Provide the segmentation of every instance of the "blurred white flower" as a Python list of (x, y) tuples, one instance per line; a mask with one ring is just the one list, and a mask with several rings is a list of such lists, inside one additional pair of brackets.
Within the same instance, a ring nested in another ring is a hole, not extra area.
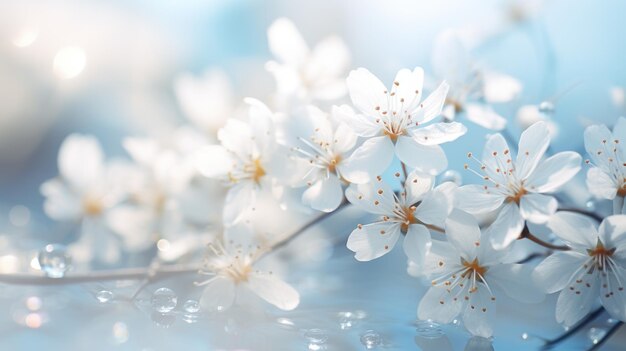
[(253, 235), (247, 226), (238, 225), (230, 228), (223, 241), (217, 240), (209, 244), (204, 267), (199, 273), (211, 276), (208, 280), (196, 284), (200, 286), (206, 286), (200, 300), (201, 306), (209, 310), (220, 311), (230, 308), (244, 290), (251, 292), (271, 304), (283, 310), (292, 310), (298, 306), (300, 298), (298, 292), (291, 286), (270, 272), (259, 271), (253, 266), (262, 253), (262, 248), (251, 244)]
[(209, 70), (199, 77), (194, 76), (189, 73), (185, 73), (177, 77), (174, 86), (174, 90), (179, 104), (187, 119), (209, 137), (215, 138), (219, 129), (224, 126), (228, 118), (234, 117), (235, 105), (233, 99), (233, 92), (228, 78), (225, 73), (219, 70)]
[(550, 219), (548, 226), (558, 237), (567, 242), (572, 250), (554, 253), (537, 266), (534, 273), (537, 283), (548, 293), (560, 292), (556, 307), (556, 320), (568, 327), (574, 325), (588, 313), (599, 296), (604, 307), (611, 316), (622, 321), (626, 321), (626, 292), (623, 287), (626, 280), (626, 216), (622, 215), (609, 216), (603, 220), (598, 229), (587, 217), (575, 213), (559, 212)]
[(47, 215), (54, 220), (80, 222), (80, 240), (69, 247), (75, 261), (85, 262), (93, 258), (107, 262), (114, 262), (119, 258), (121, 249), (120, 238), (125, 249), (134, 249), (133, 242), (135, 233), (129, 233), (129, 236), (116, 237), (110, 228), (110, 217), (111, 209), (123, 200), (126, 194), (124, 182), (128, 174), (129, 167), (120, 163), (111, 162), (106, 164), (99, 142), (92, 136), (77, 134), (72, 134), (65, 139), (59, 151), (58, 162), (60, 177), (46, 181), (41, 187), (41, 192), (45, 198), (44, 209)]
[[(422, 102), (421, 100), (424, 71), (418, 67), (413, 70), (403, 69), (398, 72), (389, 92), (377, 77), (364, 68), (351, 71), (347, 81), (350, 96), (353, 104), (363, 114), (346, 114), (345, 121), (358, 135), (368, 139), (356, 149), (352, 156), (355, 160), (362, 159), (385, 169), (392, 161), (395, 154), (403, 162), (426, 173), (434, 174), (439, 173), (447, 167), (447, 160), (445, 154), (439, 144), (454, 140), (466, 133), (466, 129), (461, 123), (437, 123), (421, 127), (440, 115), (448, 89), (448, 84), (444, 82)], [(369, 174), (371, 178), (377, 174)]]
[(350, 235), (347, 242), (347, 247), (355, 253), (355, 258), (360, 261), (368, 261), (382, 256), (392, 250), (401, 235), (406, 236), (404, 243), (405, 251), (410, 250), (417, 264), (421, 264), (419, 257), (423, 258), (431, 244), (429, 227), (442, 227), (444, 222), (452, 207), (451, 190), (456, 186), (450, 182), (444, 183), (433, 190), (435, 177), (415, 171), (410, 173), (399, 196), (395, 194), (390, 186), (379, 177), (374, 182), (357, 185), (351, 185), (346, 191), (346, 197), (354, 205), (364, 210), (381, 216), (380, 221), (365, 225), (359, 225)]
[(249, 212), (254, 210), (257, 191), (272, 191), (286, 175), (291, 175), (287, 149), (277, 144), (274, 131), (273, 114), (263, 103), (254, 99), (248, 98), (244, 101), (250, 105), (249, 122), (233, 119), (229, 119), (224, 127), (218, 131), (218, 135), (221, 145), (208, 145), (194, 154), (194, 161), (199, 172), (204, 176), (221, 180), (230, 187), (226, 196), (223, 212), (223, 219), (224, 225), (229, 226), (241, 221)]
[(279, 99), (283, 100), (288, 103), (293, 100), (307, 103), (311, 100), (332, 100), (340, 98), (346, 94), (344, 75), (349, 66), (350, 58), (350, 53), (341, 39), (335, 36), (328, 37), (316, 45), (311, 51), (293, 23), (285, 18), (279, 18), (268, 28), (268, 38), (270, 50), (277, 60), (267, 62), (266, 67), (275, 77), (277, 84)]
[(542, 161), (550, 142), (549, 133), (545, 122), (538, 122), (524, 131), (520, 138), (517, 157), (513, 163), (513, 156), (502, 134), (494, 134), (488, 140), (483, 150), (482, 162), (473, 157), (471, 153), (467, 156), (479, 163), (480, 172), (465, 166), (485, 180), (486, 185), (468, 185), (460, 187), (456, 195), (457, 207), (472, 214), (482, 214), (498, 210), (497, 218), (489, 227), (491, 243), (497, 249), (505, 248), (518, 238), (524, 226), (526, 220), (536, 223), (544, 223), (557, 211), (558, 203), (555, 197), (543, 194), (554, 192), (576, 175), (581, 166), (581, 158), (579, 154), (570, 151), (558, 153)]
[(448, 30), (440, 34), (436, 40), (432, 56), (432, 63), (434, 71), (438, 78), (447, 80), (450, 88), (443, 110), (444, 117), (449, 120), (455, 120), (458, 114), (464, 113), (465, 117), (472, 122), (490, 130), (501, 130), (505, 128), (507, 123), (506, 119), (493, 110), (492, 104), (511, 102), (521, 93), (522, 85), (518, 80), (510, 76), (479, 68), (473, 60), (470, 53), (456, 31)]
[(554, 107), (552, 103), (548, 101), (545, 101), (537, 105), (524, 105), (519, 108), (516, 115), (516, 120), (521, 129), (524, 130), (536, 123), (541, 121), (545, 122), (551, 137), (552, 138), (556, 138), (559, 133), (559, 126), (553, 121), (551, 117)]
[(612, 132), (604, 125), (594, 125), (587, 127), (584, 133), (584, 138), (585, 148), (591, 159), (585, 162), (593, 166), (588, 170), (586, 181), (590, 193), (599, 198), (609, 199), (614, 201), (614, 213), (625, 213), (624, 200), (626, 193), (626, 145), (622, 142), (626, 136), (626, 118), (620, 117), (614, 127)]
[[(464, 325), (471, 334), (483, 337), (491, 337), (493, 332), (492, 326), (496, 315), (496, 288), (515, 299), (526, 303), (540, 302), (544, 295), (533, 285), (532, 268), (527, 265), (506, 262), (506, 250), (496, 251), (486, 243), (486, 233), (482, 233), (475, 219), (470, 214), (454, 209), (446, 221), (445, 227), (447, 242), (433, 241), (432, 246), (426, 257), (422, 274), (432, 280), (432, 285), (419, 303), (417, 314), (420, 320), (432, 320), (439, 323), (450, 323), (461, 313)], [(411, 260), (420, 258), (420, 254), (414, 251), (408, 251)]]

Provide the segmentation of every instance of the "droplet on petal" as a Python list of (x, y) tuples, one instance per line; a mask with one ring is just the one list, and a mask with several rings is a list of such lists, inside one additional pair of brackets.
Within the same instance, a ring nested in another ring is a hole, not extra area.
[(50, 244), (38, 253), (38, 263), (42, 271), (50, 278), (62, 278), (71, 266), (71, 257), (67, 252), (65, 247), (61, 245), (56, 245)]
[(106, 303), (112, 300), (114, 296), (113, 292), (106, 290), (102, 290), (97, 293), (96, 294), (96, 299), (101, 303)]
[(382, 343), (382, 339), (381, 335), (377, 332), (373, 330), (369, 330), (362, 334), (360, 339), (361, 343), (365, 346), (366, 349), (374, 349), (381, 345)]
[(175, 293), (171, 289), (165, 288), (158, 288), (153, 294), (151, 300), (151, 304), (153, 309), (157, 312), (162, 313), (166, 313), (172, 311), (177, 305), (177, 297)]

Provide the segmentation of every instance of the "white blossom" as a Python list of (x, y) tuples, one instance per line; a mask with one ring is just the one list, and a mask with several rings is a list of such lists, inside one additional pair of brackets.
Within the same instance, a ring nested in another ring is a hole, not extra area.
[(467, 165), (465, 166), (485, 180), (485, 185), (467, 185), (460, 188), (456, 195), (457, 205), (460, 209), (473, 214), (481, 214), (497, 211), (497, 218), (489, 227), (491, 243), (498, 249), (506, 247), (519, 237), (526, 220), (536, 223), (544, 223), (557, 211), (558, 203), (554, 197), (546, 194), (554, 192), (575, 176), (580, 169), (581, 159), (579, 154), (568, 151), (558, 153), (542, 161), (550, 142), (549, 132), (544, 122), (538, 122), (523, 132), (519, 141), (517, 157), (515, 159), (502, 134), (494, 134), (488, 139), (483, 151), (482, 162), (473, 157), (471, 153), (467, 156), (479, 163), (480, 171), (475, 171)]
[(587, 127), (584, 133), (584, 138), (585, 148), (591, 160), (586, 162), (593, 166), (588, 170), (586, 181), (590, 193), (597, 197), (601, 198), (614, 200), (614, 213), (623, 213), (626, 211), (623, 207), (626, 194), (626, 146), (623, 142), (622, 137), (626, 137), (626, 118), (620, 117), (614, 127), (612, 132), (604, 125), (594, 125)]
[(556, 321), (567, 326), (573, 326), (588, 313), (599, 297), (604, 307), (611, 316), (622, 321), (626, 321), (626, 292), (623, 287), (626, 282), (626, 216), (622, 215), (609, 216), (602, 221), (599, 228), (583, 215), (566, 212), (558, 212), (547, 222), (550, 229), (571, 247), (570, 251), (555, 252), (536, 267), (534, 274), (537, 282), (547, 293), (560, 292), (556, 307)]
[(204, 266), (200, 273), (211, 276), (208, 280), (196, 284), (200, 286), (205, 286), (200, 302), (201, 306), (207, 309), (221, 311), (230, 308), (244, 290), (251, 292), (271, 304), (283, 310), (291, 310), (297, 307), (300, 299), (299, 294), (294, 288), (270, 272), (261, 271), (255, 268), (255, 262), (264, 251), (261, 247), (250, 244), (252, 234), (247, 226), (238, 225), (231, 228), (222, 241), (217, 240), (209, 244)]
[(279, 18), (268, 29), (269, 48), (277, 60), (266, 63), (266, 67), (275, 77), (277, 84), (279, 97), (288, 101), (294, 99), (298, 102), (308, 102), (312, 100), (332, 100), (345, 96), (346, 90), (344, 75), (349, 66), (350, 58), (349, 52), (342, 40), (335, 36), (328, 37), (319, 43), (311, 50), (293, 23), (285, 18)]
[(387, 89), (380, 80), (367, 70), (363, 68), (351, 71), (347, 79), (348, 88), (353, 105), (362, 113), (345, 115), (345, 121), (358, 135), (368, 139), (356, 149), (353, 155), (354, 159), (364, 159), (372, 163), (387, 167), (392, 161), (395, 154), (404, 163), (425, 173), (435, 174), (444, 170), (447, 166), (446, 156), (439, 144), (454, 140), (466, 133), (466, 128), (461, 124), (455, 122), (447, 123), (436, 123), (426, 126), (422, 126), (440, 115), (449, 87), (444, 81), (433, 93), (421, 102), (424, 71), (418, 67), (413, 70), (403, 69), (397, 73), (391, 89)]
[[(439, 323), (451, 323), (458, 315), (462, 315), (464, 325), (471, 334), (483, 337), (491, 337), (496, 313), (496, 301), (499, 290), (519, 301), (529, 303), (541, 301), (543, 296), (535, 286), (531, 276), (532, 268), (527, 265), (506, 262), (506, 250), (496, 251), (487, 242), (486, 233), (482, 233), (475, 219), (465, 212), (455, 209), (446, 221), (445, 227), (447, 242), (433, 240), (431, 248), (427, 254), (421, 273), (432, 280), (432, 285), (419, 303), (417, 314), (419, 319), (424, 320), (429, 319)], [(411, 260), (419, 260), (421, 256), (420, 250), (413, 246), (406, 252)]]
[(354, 205), (370, 213), (380, 215), (380, 220), (371, 224), (359, 225), (350, 235), (347, 242), (347, 247), (355, 253), (355, 258), (360, 261), (368, 261), (383, 256), (393, 248), (401, 235), (405, 235), (404, 248), (411, 246), (415, 256), (423, 257), (431, 245), (430, 228), (442, 226), (451, 209), (452, 201), (450, 197), (454, 184), (449, 182), (441, 185), (433, 190), (435, 180), (432, 176), (415, 171), (408, 175), (403, 188), (399, 195), (395, 194), (390, 186), (379, 177), (373, 182), (359, 185), (353, 184), (346, 190), (346, 197)]
[(501, 130), (505, 128), (507, 123), (506, 119), (499, 114), (493, 109), (492, 104), (508, 103), (518, 96), (522, 89), (521, 83), (516, 79), (510, 76), (481, 68), (472, 60), (471, 54), (455, 31), (449, 30), (443, 32), (437, 37), (433, 51), (432, 58), (433, 70), (438, 77), (447, 81), (450, 87), (443, 109), (443, 114), (447, 120), (455, 120), (458, 114), (463, 114), (470, 121), (490, 130)]

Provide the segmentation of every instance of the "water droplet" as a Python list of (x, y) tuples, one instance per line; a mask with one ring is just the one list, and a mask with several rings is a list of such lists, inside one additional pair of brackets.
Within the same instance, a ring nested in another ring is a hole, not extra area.
[(372, 330), (369, 330), (362, 334), (360, 340), (362, 344), (367, 348), (365, 349), (374, 349), (381, 345), (382, 343), (382, 339), (381, 335), (377, 332)]
[(65, 247), (61, 245), (50, 244), (45, 246), (45, 248), (39, 252), (37, 260), (42, 271), (50, 278), (62, 278), (71, 266), (71, 257), (67, 252)]
[(444, 333), (439, 324), (436, 323), (431, 320), (424, 321), (418, 321), (416, 324), (416, 331), (418, 335), (424, 338), (438, 338), (444, 335)]
[(304, 335), (308, 342), (308, 349), (312, 351), (323, 350), (328, 339), (328, 336), (324, 330), (315, 328), (314, 329), (310, 329), (305, 332)]
[(553, 103), (549, 101), (542, 101), (538, 106), (538, 111), (547, 115), (550, 115), (554, 113), (555, 107)]
[(281, 326), (287, 329), (293, 329), (295, 326), (295, 324), (291, 319), (282, 317), (281, 318), (277, 318), (276, 322)]
[(613, 318), (608, 318), (607, 321), (608, 324), (614, 324), (618, 322), (618, 320)]
[(454, 170), (446, 170), (441, 177), (441, 183), (446, 182), (452, 182), (459, 186), (462, 185), (462, 176), (458, 171)]
[(452, 322), (453, 325), (458, 327), (462, 326), (462, 320), (458, 319), (454, 319)]
[(106, 303), (112, 300), (114, 296), (113, 292), (106, 290), (100, 290), (96, 295), (96, 299), (101, 303)]
[(346, 311), (344, 312), (340, 312), (337, 314), (339, 322), (340, 329), (345, 330), (351, 329), (356, 323), (357, 322), (357, 318), (355, 316), (353, 312)]
[(188, 300), (184, 303), (183, 308), (184, 310), (189, 313), (197, 313), (200, 309), (200, 307), (198, 301), (194, 300)]
[(592, 200), (590, 200), (586, 202), (585, 206), (588, 211), (595, 211), (596, 209), (596, 201)]
[(151, 301), (152, 308), (156, 311), (160, 313), (166, 313), (172, 311), (177, 305), (178, 300), (176, 294), (171, 289), (165, 288), (159, 288), (154, 292), (152, 296)]
[(523, 340), (527, 340), (529, 337), (528, 333), (525, 332), (521, 334), (521, 337)]
[(587, 334), (588, 338), (590, 339), (593, 344), (597, 344), (599, 342), (605, 337), (607, 332), (606, 329), (602, 328), (601, 328), (594, 327), (590, 328)]

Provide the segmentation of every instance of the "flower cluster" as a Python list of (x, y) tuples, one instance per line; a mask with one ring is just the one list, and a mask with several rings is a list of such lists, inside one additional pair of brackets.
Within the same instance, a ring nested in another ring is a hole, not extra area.
[[(583, 139), (590, 158), (587, 176), (588, 193), (614, 202), (614, 212), (597, 226), (590, 217), (565, 210), (560, 192), (580, 173), (582, 157), (574, 151), (550, 151), (550, 125), (540, 120), (522, 131), (518, 144), (499, 133), (488, 136), (480, 159), (469, 153), (468, 172), (477, 175), (479, 184), (437, 183), (438, 176), (450, 166), (441, 144), (453, 142), (468, 131), (456, 118), (460, 116), (494, 131), (506, 129), (506, 119), (493, 106), (513, 100), (522, 89), (518, 80), (476, 65), (458, 36), (449, 31), (440, 36), (433, 54), (434, 71), (439, 80), (431, 91), (424, 87), (425, 75), (423, 68), (401, 69), (387, 85), (364, 67), (348, 71), (350, 55), (345, 45), (336, 36), (324, 40), (311, 50), (289, 19), (278, 19), (268, 30), (270, 52), (276, 57), (265, 66), (276, 77), (276, 95), (267, 104), (249, 97), (239, 106), (223, 75), (211, 71), (201, 77), (183, 75), (175, 83), (175, 94), (189, 122), (163, 138), (128, 138), (123, 144), (130, 157), (106, 161), (95, 137), (71, 134), (62, 144), (58, 158), (59, 177), (42, 184), (46, 213), (55, 220), (79, 222), (79, 239), (71, 246), (78, 261), (118, 263), (127, 253), (158, 248), (158, 263), (198, 257), (208, 243), (201, 273), (211, 278), (196, 284), (205, 286), (201, 304), (208, 309), (225, 310), (248, 291), (280, 309), (291, 310), (299, 305), (299, 293), (275, 274), (255, 266), (284, 239), (288, 217), (315, 217), (338, 212), (347, 203), (377, 218), (370, 223), (356, 225), (345, 243), (358, 262), (377, 259), (392, 251), (401, 238), (410, 275), (427, 279), (432, 284), (416, 306), (418, 319), (447, 323), (461, 316), (469, 333), (490, 338), (500, 295), (505, 294), (524, 303), (540, 302), (545, 294), (560, 292), (556, 308), (556, 321), (570, 327), (583, 318), (598, 298), (612, 317), (626, 321), (626, 215), (626, 157), (622, 137), (626, 137), (626, 119), (620, 117), (612, 132), (604, 125), (588, 126)], [(539, 264), (526, 260), (520, 264), (518, 241), (532, 240), (547, 258)], [(547, 227), (557, 238), (542, 238), (531, 233), (536, 226)]]

